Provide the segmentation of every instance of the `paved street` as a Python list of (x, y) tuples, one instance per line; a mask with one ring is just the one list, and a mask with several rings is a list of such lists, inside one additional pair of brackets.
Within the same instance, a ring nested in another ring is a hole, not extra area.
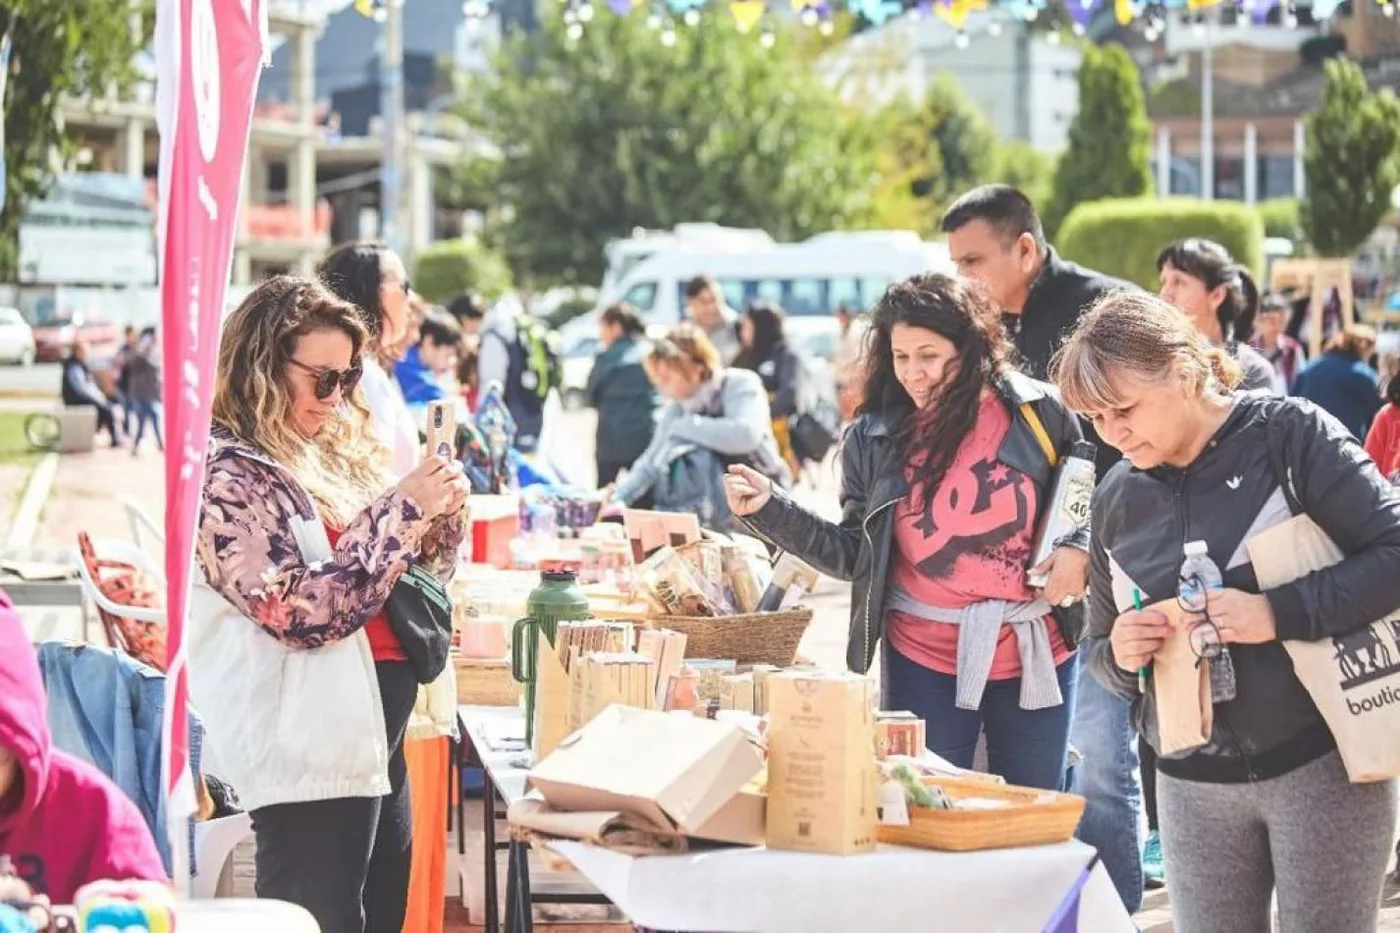
[[(121, 496), (137, 502), (160, 523), (164, 518), (163, 460), (152, 450), (135, 459), (129, 451), (101, 448), (88, 455), (63, 457), (39, 533), (40, 542), (73, 546), (79, 530), (87, 530), (94, 538), (130, 538)], [(849, 587), (824, 578), (810, 601), (817, 613), (800, 649), (805, 656), (825, 667), (839, 668), (844, 666)], [(836, 512), (835, 478), (829, 469), (814, 474), (815, 484), (799, 487), (798, 499), (829, 516)], [(1145, 933), (1172, 933), (1168, 891), (1151, 893), (1136, 920)], [(567, 414), (567, 432), (592, 454), (593, 419), (589, 411)], [(1384, 933), (1400, 933), (1400, 889), (1392, 883), (1387, 889), (1385, 915), (1378, 930)], [(0, 370), (0, 376), (8, 376), (13, 370)]]

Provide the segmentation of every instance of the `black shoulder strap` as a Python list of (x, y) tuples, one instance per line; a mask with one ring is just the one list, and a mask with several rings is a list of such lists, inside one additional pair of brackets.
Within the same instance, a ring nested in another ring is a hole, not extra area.
[(1268, 454), (1275, 477), (1293, 514), (1301, 514), (1304, 510), (1297, 497), (1292, 474), (1284, 450), (1283, 426), (1278, 415), (1287, 403), (1280, 400), (1273, 408), (1269, 415), (1266, 426)]

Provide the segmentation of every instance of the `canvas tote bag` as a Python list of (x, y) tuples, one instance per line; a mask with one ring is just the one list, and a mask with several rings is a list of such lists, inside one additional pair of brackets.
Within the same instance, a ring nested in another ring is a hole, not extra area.
[[(1284, 641), (1297, 676), (1308, 691), (1333, 734), (1352, 783), (1376, 782), (1400, 775), (1400, 611), (1371, 625), (1315, 642)], [(1338, 564), (1345, 555), (1295, 501), (1275, 430), (1270, 424), (1269, 443), (1275, 471), (1295, 516), (1252, 537), (1246, 545), (1261, 591), (1284, 585), (1311, 573)]]

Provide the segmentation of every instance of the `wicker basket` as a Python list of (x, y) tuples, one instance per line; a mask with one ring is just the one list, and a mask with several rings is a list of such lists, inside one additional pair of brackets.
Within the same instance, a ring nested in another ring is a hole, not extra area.
[[(950, 810), (909, 808), (909, 826), (878, 825), (877, 838), (882, 843), (949, 851), (968, 851), (1059, 843), (1071, 839), (1083, 813), (1086, 800), (1078, 796), (965, 778), (931, 777), (923, 779), (925, 784), (939, 787), (951, 798), (1005, 799), (1013, 803), (1010, 807), (991, 810)], [(1040, 804), (1034, 801), (1048, 795), (1055, 799)]]
[(653, 615), (647, 619), (648, 626), (681, 632), (687, 636), (686, 657), (693, 658), (733, 659), (740, 665), (769, 664), (785, 667), (794, 663), (799, 643), (813, 616), (812, 609), (798, 607), (790, 610), (716, 617)]

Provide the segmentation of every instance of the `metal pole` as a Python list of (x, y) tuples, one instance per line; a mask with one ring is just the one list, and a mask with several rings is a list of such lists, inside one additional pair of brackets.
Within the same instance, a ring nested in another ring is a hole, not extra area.
[(1213, 106), (1213, 45), (1212, 18), (1208, 12), (1203, 14), (1205, 29), (1205, 39), (1202, 58), (1201, 107), (1201, 198), (1208, 200), (1214, 200), (1214, 149), (1213, 145), (1214, 131)]
[(380, 172), (380, 235), (396, 252), (403, 245), (399, 210), (402, 194), (403, 136), (404, 125), (402, 5), (405, 0), (385, 0), (385, 17), (381, 34), (379, 62), (381, 97), (381, 118), (383, 137), (383, 153)]

